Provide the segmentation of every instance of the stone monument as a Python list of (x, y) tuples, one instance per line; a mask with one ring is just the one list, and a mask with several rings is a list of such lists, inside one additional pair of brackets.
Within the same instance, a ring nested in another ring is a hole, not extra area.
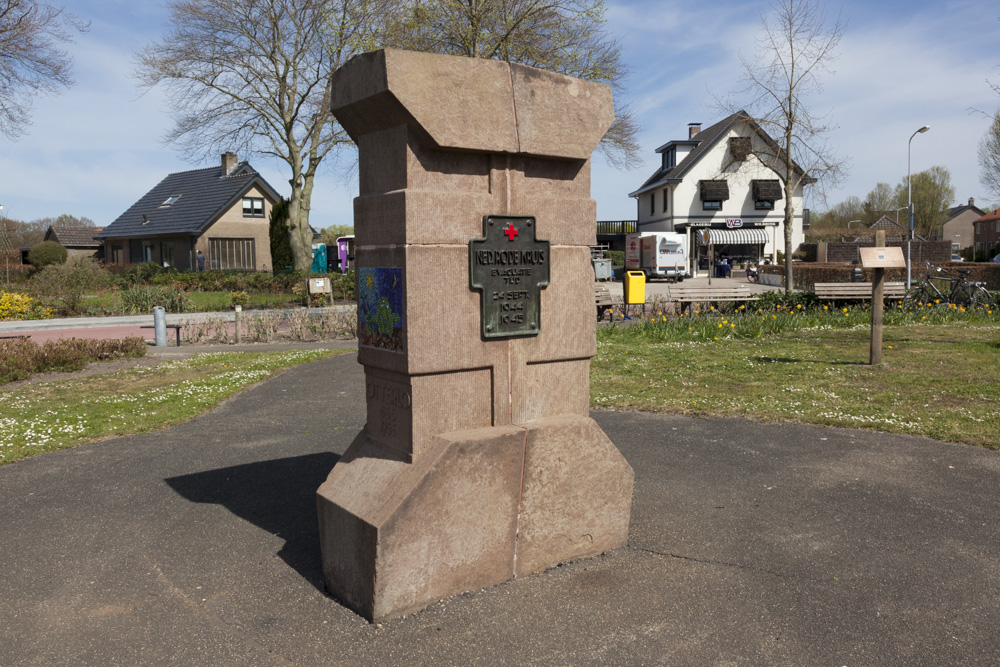
[(596, 350), (592, 271), (588, 246), (595, 242), (595, 204), (590, 197), (590, 156), (614, 118), (608, 87), (532, 68), (496, 61), (388, 50), (356, 56), (334, 75), (332, 112), (359, 147), (360, 196), (355, 200), (359, 359), (366, 374), (367, 423), (317, 493), (325, 585), (337, 599), (372, 621), (417, 611), (437, 599), (488, 586), (627, 544), (633, 482), (632, 469), (589, 415), (589, 363)]

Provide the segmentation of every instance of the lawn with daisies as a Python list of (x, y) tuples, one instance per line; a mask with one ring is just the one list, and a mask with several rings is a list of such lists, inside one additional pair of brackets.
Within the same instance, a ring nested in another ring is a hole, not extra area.
[(152, 367), (142, 367), (85, 377), (0, 388), (0, 465), (40, 454), (106, 438), (153, 431), (189, 420), (207, 411), (233, 395), (290, 367), (346, 352), (342, 350), (291, 350), (265, 353), (221, 353), (199, 354), (188, 359), (164, 362)]
[(692, 308), (682, 315), (654, 308), (638, 322), (620, 320), (598, 329), (598, 351), (591, 368), (591, 406), (598, 408), (744, 417), (765, 422), (789, 421), (929, 436), (937, 439), (1000, 449), (1000, 317), (994, 307), (969, 308), (939, 303), (894, 304), (884, 312), (883, 364), (870, 367), (871, 313), (867, 306), (824, 305), (811, 300), (775, 296), (740, 306)]

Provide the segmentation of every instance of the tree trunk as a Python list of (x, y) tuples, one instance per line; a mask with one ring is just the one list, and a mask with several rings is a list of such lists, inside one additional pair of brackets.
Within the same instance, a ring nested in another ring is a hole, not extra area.
[(312, 176), (303, 178), (304, 185), (298, 185), (298, 178), (293, 179), (291, 196), (289, 200), (289, 210), (288, 223), (290, 240), (295, 270), (308, 272), (312, 264), (312, 232), (309, 222), (309, 218), (312, 183)]

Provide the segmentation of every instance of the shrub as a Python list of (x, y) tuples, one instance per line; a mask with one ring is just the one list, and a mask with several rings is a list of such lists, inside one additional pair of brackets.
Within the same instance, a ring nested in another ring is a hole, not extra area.
[(191, 310), (190, 299), (180, 290), (174, 287), (141, 285), (135, 285), (118, 292), (118, 298), (120, 302), (120, 311), (129, 314), (145, 314), (152, 313), (155, 306), (163, 306), (167, 312), (186, 312)]
[(609, 250), (605, 251), (605, 257), (606, 257), (612, 260), (612, 266), (624, 266), (625, 258), (625, 251), (620, 251)]
[(294, 262), (287, 219), (289, 215), (287, 200), (283, 198), (272, 207), (269, 225), (270, 246), (272, 261), (272, 271), (275, 275), (286, 273), (286, 267), (294, 266)]
[(30, 281), (30, 287), (38, 296), (50, 299), (61, 299), (65, 310), (69, 314), (79, 313), (83, 296), (88, 292), (108, 287), (112, 282), (112, 276), (93, 259), (82, 259), (68, 264), (50, 265), (35, 274)]
[(49, 308), (44, 307), (31, 297), (25, 294), (0, 292), (0, 320), (23, 320), (44, 319), (52, 317), (53, 311)]
[(43, 241), (34, 245), (30, 250), (28, 256), (29, 263), (37, 269), (54, 264), (62, 264), (66, 262), (68, 255), (66, 248), (56, 242), (50, 241)]
[(123, 339), (60, 339), (47, 341), (41, 346), (29, 339), (0, 340), (0, 384), (25, 379), (36, 373), (50, 371), (60, 371), (69, 372), (82, 369), (93, 361), (145, 356), (147, 349), (146, 341), (140, 337), (131, 337)]

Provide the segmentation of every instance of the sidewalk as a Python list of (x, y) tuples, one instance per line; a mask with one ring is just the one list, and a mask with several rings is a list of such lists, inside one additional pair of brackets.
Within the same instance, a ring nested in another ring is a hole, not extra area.
[(150, 434), (112, 439), (0, 467), (0, 664), (353, 665), (993, 665), (1000, 654), (1000, 494), (1000, 453), (911, 437), (808, 426), (601, 411), (593, 415), (636, 470), (630, 546), (599, 557), (436, 603), (420, 613), (372, 626), (324, 594), (319, 558), (315, 490), (364, 424), (364, 373), (351, 354), (290, 369), (191, 422)]

